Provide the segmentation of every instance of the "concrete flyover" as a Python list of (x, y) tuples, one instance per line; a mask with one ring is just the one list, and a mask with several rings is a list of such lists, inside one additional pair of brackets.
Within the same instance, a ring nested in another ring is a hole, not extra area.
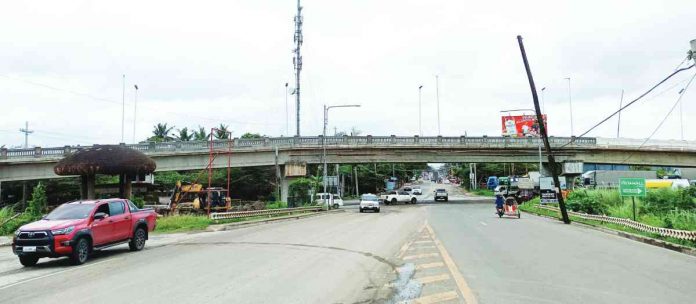
[[(429, 137), (369, 136), (320, 137), (292, 137), (245, 139), (234, 139), (231, 161), (232, 167), (269, 166), (291, 162), (314, 164), (321, 162), (322, 142), (326, 145), (328, 163), (373, 163), (478, 162), (500, 162), (535, 163), (539, 161), (538, 147), (541, 141), (537, 138), (468, 137)], [(696, 142), (682, 141), (650, 141), (642, 146), (642, 140), (593, 138), (578, 138), (571, 144), (566, 145), (571, 138), (551, 137), (550, 141), (557, 161), (582, 161), (586, 163), (673, 166), (682, 167), (696, 167)], [(64, 146), (56, 148), (0, 149), (0, 182), (54, 178), (59, 178), (53, 171), (53, 167), (63, 156), (85, 147)], [(210, 142), (202, 141), (183, 142), (149, 143), (125, 145), (145, 153), (157, 162), (157, 171), (192, 170), (206, 168), (209, 158)], [(213, 166), (219, 168), (227, 166), (227, 156), (221, 155), (215, 159)], [(213, 148), (218, 151), (225, 151), (229, 144), (224, 141), (214, 141)], [(543, 162), (547, 161), (544, 153)]]

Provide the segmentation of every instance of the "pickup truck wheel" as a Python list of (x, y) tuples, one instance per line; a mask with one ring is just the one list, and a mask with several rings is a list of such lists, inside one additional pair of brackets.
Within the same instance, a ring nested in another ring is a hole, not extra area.
[(136, 229), (132, 238), (129, 243), (129, 247), (131, 251), (139, 251), (143, 249), (147, 238), (147, 234), (145, 230), (141, 227)]
[(394, 197), (391, 201), (392, 204), (397, 204), (397, 199), (395, 198)]
[(334, 209), (338, 209), (339, 208), (339, 204), (334, 204), (333, 207)]
[(448, 198), (445, 198), (444, 201), (447, 202), (448, 202)]
[(35, 266), (37, 263), (40, 257), (28, 255), (23, 255), (25, 256), (19, 256), (20, 263), (24, 266), (27, 267)]
[(78, 239), (76, 243), (73, 247), (72, 252), (70, 256), (70, 260), (73, 265), (80, 265), (86, 262), (89, 256), (90, 246), (89, 242), (85, 237)]
[(412, 198), (411, 200), (411, 204), (416, 204), (417, 203), (417, 199), (416, 198)]

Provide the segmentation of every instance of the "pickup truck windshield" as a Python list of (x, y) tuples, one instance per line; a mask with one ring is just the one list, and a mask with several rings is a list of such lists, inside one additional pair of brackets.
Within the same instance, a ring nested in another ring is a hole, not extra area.
[(446, 192), (446, 190), (444, 189), (437, 189), (436, 192)]
[(47, 220), (58, 220), (79, 219), (83, 219), (88, 217), (93, 209), (95, 205), (87, 204), (65, 204), (60, 206), (48, 214), (45, 218)]

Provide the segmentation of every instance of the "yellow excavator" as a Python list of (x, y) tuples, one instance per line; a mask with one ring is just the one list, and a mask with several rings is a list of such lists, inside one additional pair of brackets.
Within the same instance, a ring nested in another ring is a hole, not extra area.
[(231, 210), (231, 199), (228, 194), (228, 190), (218, 187), (212, 187), (204, 189), (202, 184), (196, 183), (184, 183), (177, 181), (170, 199), (170, 210), (181, 213), (225, 212)]

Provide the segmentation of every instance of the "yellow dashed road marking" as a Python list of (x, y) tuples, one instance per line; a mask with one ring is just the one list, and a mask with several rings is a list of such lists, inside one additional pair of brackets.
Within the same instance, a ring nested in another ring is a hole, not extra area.
[(473, 292), (470, 288), (451, 257), (439, 240), (437, 239), (433, 230), (431, 226), (426, 222), (426, 228), (430, 233), (434, 240), (435, 244), (439, 250), (441, 255), (444, 262), (447, 266), (455, 281), (460, 292), (464, 298), (467, 304), (478, 304), (477, 300)]
[(427, 269), (440, 267), (444, 267), (444, 263), (440, 262), (436, 262), (432, 263), (420, 264), (416, 265), (416, 270)]
[(458, 295), (456, 291), (447, 291), (449, 292), (444, 292), (418, 298), (411, 301), (411, 303), (418, 304), (429, 304), (438, 303), (458, 298)]
[(403, 260), (409, 260), (425, 258), (431, 257), (435, 257), (439, 255), (438, 253), (427, 253), (425, 254), (420, 254), (407, 256), (403, 257)]
[(431, 243), (434, 241), (430, 240), (426, 240), (422, 241), (415, 241), (412, 243), (416, 244), (420, 244)]
[(450, 277), (450, 275), (446, 274), (440, 274), (442, 275), (437, 275), (424, 277), (416, 279), (416, 280), (422, 284), (426, 284), (441, 281), (448, 280)]
[(407, 251), (413, 251), (423, 249), (432, 249), (437, 247), (433, 245), (428, 245), (430, 246), (416, 246), (408, 248)]

